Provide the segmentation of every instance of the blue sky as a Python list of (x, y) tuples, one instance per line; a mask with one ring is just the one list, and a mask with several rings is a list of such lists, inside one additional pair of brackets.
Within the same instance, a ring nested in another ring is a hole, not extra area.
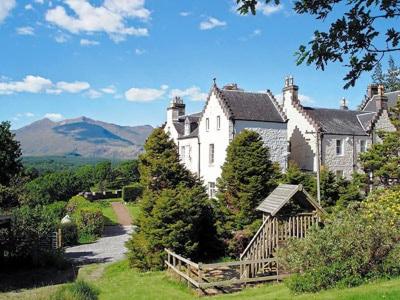
[(300, 93), (305, 104), (318, 106), (337, 107), (341, 98), (346, 96), (352, 108), (358, 105), (370, 80), (370, 74), (366, 74), (358, 81), (357, 86), (348, 90), (342, 89), (346, 69), (341, 64), (331, 64), (324, 72), (316, 70), (313, 66), (296, 66), (293, 54), (301, 43), (306, 43), (311, 37), (314, 30), (321, 27), (321, 23), (308, 16), (298, 16), (291, 11), (291, 3), (285, 0), (280, 8), (263, 6), (257, 16), (240, 16), (235, 12), (232, 0), (23, 0), (0, 0), (0, 120), (10, 120), (15, 129), (47, 116), (55, 120), (84, 116), (121, 125), (161, 124), (165, 119), (165, 109), (172, 95), (183, 95), (189, 112), (200, 111), (215, 76), (219, 86), (235, 81), (244, 90), (259, 91), (269, 89), (280, 95), (285, 75), (292, 74), (300, 88)]

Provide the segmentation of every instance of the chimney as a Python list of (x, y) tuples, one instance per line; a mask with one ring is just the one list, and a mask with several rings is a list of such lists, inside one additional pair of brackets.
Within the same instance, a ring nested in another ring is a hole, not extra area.
[(343, 97), (340, 103), (340, 109), (343, 110), (348, 110), (348, 107), (347, 100)]
[(285, 78), (285, 82), (283, 90), (283, 102), (282, 104), (284, 108), (291, 104), (292, 103), (297, 102), (299, 101), (298, 96), (298, 86), (294, 84), (294, 80), (293, 76), (289, 76)]
[(378, 86), (379, 88), (378, 84), (371, 84), (368, 86), (367, 93), (367, 98), (370, 99), (375, 95), (379, 94), (378, 93)]
[(388, 110), (388, 98), (385, 96), (384, 91), (384, 87), (383, 85), (379, 85), (377, 94), (374, 99), (375, 99), (376, 107), (378, 111), (382, 109)]
[(170, 105), (167, 109), (167, 122), (170, 122), (177, 121), (179, 117), (184, 115), (185, 113), (185, 105), (182, 98), (178, 96), (176, 96), (171, 100)]
[(238, 83), (228, 83), (230, 84), (226, 84), (223, 88), (224, 90), (235, 91), (241, 91), (243, 90), (239, 88), (237, 84)]

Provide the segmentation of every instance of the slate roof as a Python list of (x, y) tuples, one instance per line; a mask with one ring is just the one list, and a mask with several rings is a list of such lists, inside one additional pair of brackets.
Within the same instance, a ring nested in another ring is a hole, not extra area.
[(286, 121), (283, 115), (279, 111), (273, 101), (267, 93), (261, 93), (247, 92), (240, 90), (227, 90), (221, 89), (220, 92), (225, 105), (228, 107), (232, 115), (230, 117), (237, 120), (262, 121), (267, 122), (276, 122), (283, 123)]
[(357, 117), (361, 124), (364, 129), (364, 130), (368, 130), (371, 124), (371, 123), (376, 115), (376, 112), (364, 112), (366, 113), (359, 114)]
[(325, 212), (320, 205), (306, 193), (301, 185), (284, 184), (280, 184), (266, 199), (262, 201), (262, 203), (255, 209), (265, 213), (269, 213), (273, 216), (277, 214), (283, 206), (289, 202), (292, 198), (294, 196), (299, 192), (303, 193), (304, 198), (311, 206), (320, 211)]
[[(308, 107), (304, 107), (304, 109), (309, 116), (316, 122), (317, 122), (323, 131), (327, 133), (336, 134), (361, 135), (368, 135), (362, 124), (357, 116), (364, 114), (362, 112), (358, 111), (338, 109), (314, 108)], [(363, 118), (363, 122), (366, 122), (366, 118)]]
[[(195, 113), (187, 115), (180, 116), (177, 122), (176, 120), (173, 124), (179, 135), (179, 138), (190, 138), (197, 137), (198, 135), (198, 123), (200, 118), (202, 114), (201, 112), (197, 112), (199, 113)], [(190, 128), (191, 132), (189, 135), (185, 135), (185, 120), (188, 119), (190, 123)]]
[[(393, 107), (396, 105), (398, 97), (400, 96), (400, 91), (393, 91), (395, 92), (391, 92), (385, 93), (385, 95), (388, 99), (388, 108)], [(371, 99), (367, 100), (367, 102), (363, 108), (362, 110), (365, 111), (369, 111), (376, 112), (377, 110), (375, 101), (376, 95), (374, 95)]]

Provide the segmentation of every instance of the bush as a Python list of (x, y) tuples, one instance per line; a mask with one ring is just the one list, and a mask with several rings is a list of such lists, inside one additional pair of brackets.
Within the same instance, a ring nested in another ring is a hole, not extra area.
[(375, 207), (376, 211), (370, 211), (365, 204), (355, 204), (340, 212), (327, 221), (324, 228), (311, 230), (305, 239), (294, 239), (289, 241), (287, 247), (280, 250), (278, 256), (280, 262), (287, 271), (298, 274), (291, 277), (287, 282), (289, 288), (296, 292), (315, 292), (320, 290), (334, 287), (353, 286), (358, 285), (372, 278), (400, 275), (398, 264), (400, 236), (400, 217), (393, 218), (393, 215), (378, 206)]
[(135, 183), (133, 184), (128, 186), (124, 186), (122, 190), (122, 199), (127, 202), (133, 202), (137, 200), (141, 196), (143, 192), (143, 188), (141, 184), (139, 183)]
[(97, 300), (99, 292), (95, 287), (82, 280), (77, 280), (76, 282), (69, 284), (63, 286), (58, 289), (55, 294), (50, 297), (51, 300)]
[(78, 241), (78, 229), (76, 224), (74, 223), (68, 223), (64, 224), (61, 224), (60, 227), (62, 234), (62, 238), (63, 246), (69, 246), (76, 245)]

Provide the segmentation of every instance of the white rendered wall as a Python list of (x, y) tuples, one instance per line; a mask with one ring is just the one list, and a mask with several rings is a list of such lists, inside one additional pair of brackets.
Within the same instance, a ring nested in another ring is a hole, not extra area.
[[(196, 138), (184, 138), (178, 140), (179, 147), (179, 151), (182, 163), (184, 163), (187, 169), (188, 169), (193, 173), (194, 173), (198, 175), (199, 163), (199, 146), (198, 139)], [(183, 158), (182, 155), (182, 147), (185, 147), (185, 155)]]
[(252, 121), (248, 121), (236, 120), (234, 124), (235, 130), (235, 134), (239, 133), (245, 129), (252, 130), (259, 133), (263, 140), (265, 145), (270, 149), (271, 161), (279, 163), (282, 171), (286, 171), (287, 165), (287, 159), (288, 155), (287, 150), (288, 146), (287, 137), (287, 123), (260, 122)]
[[(210, 182), (216, 182), (221, 173), (221, 167), (225, 161), (226, 153), (226, 149), (230, 141), (230, 122), (223, 110), (217, 98), (214, 93), (212, 93), (205, 109), (199, 125), (200, 156), (200, 175), (206, 185)], [(214, 143), (214, 163), (209, 165), (209, 145)], [(217, 129), (217, 116), (220, 116), (220, 130)], [(206, 130), (206, 120), (208, 117), (210, 126), (209, 131)]]

